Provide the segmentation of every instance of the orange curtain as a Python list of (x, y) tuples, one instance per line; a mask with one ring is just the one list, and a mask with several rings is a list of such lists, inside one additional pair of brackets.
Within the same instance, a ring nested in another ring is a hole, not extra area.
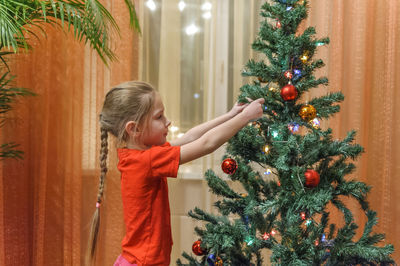
[[(399, 242), (400, 234), (400, 208), (398, 204), (400, 200), (400, 143), (398, 139), (400, 135), (400, 127), (399, 118), (396, 114), (400, 111), (400, 67), (400, 2), (396, 0), (356, 0), (352, 1), (338, 0), (311, 0), (311, 14), (303, 27), (311, 25), (315, 26), (319, 37), (329, 36), (331, 42), (329, 46), (321, 46), (317, 55), (325, 61), (326, 67), (318, 71), (318, 75), (327, 75), (330, 83), (327, 88), (323, 88), (319, 91), (314, 90), (309, 96), (317, 96), (332, 91), (342, 91), (345, 96), (345, 100), (341, 105), (341, 111), (328, 121), (323, 123), (323, 127), (332, 127), (335, 138), (344, 138), (347, 132), (353, 129), (358, 131), (356, 142), (365, 147), (365, 152), (356, 163), (357, 169), (349, 178), (358, 179), (373, 187), (368, 198), (371, 209), (377, 211), (379, 220), (374, 232), (387, 234), (384, 243), (390, 243), (395, 245), (394, 260), (400, 262)], [(348, 200), (347, 203), (355, 217), (355, 221), (359, 225), (358, 236), (362, 233), (366, 219), (365, 215), (356, 202)], [(340, 214), (331, 219), (339, 224), (343, 223), (343, 215)]]
[[(63, 33), (59, 28), (46, 27), (47, 38), (38, 33), (42, 40), (32, 39), (34, 51), (14, 56), (10, 64), (18, 86), (29, 88), (39, 96), (22, 99), (15, 105), (15, 109), (1, 133), (1, 143), (15, 141), (21, 144), (20, 149), (25, 152), (23, 160), (7, 160), (1, 163), (0, 228), (0, 265), (81, 265), (86, 247), (91, 216), (95, 208), (96, 196), (98, 184), (98, 139), (97, 118), (105, 92), (112, 86), (122, 82), (138, 78), (138, 37), (129, 26), (129, 18), (124, 1), (101, 1), (111, 12), (121, 29), (121, 40), (117, 35), (114, 41), (114, 48), (119, 59), (107, 69), (92, 49), (75, 41), (72, 35)], [(99, 261), (103, 261), (105, 265), (111, 265), (120, 251), (120, 242), (123, 228), (118, 185), (119, 176), (110, 171), (106, 200), (110, 205), (105, 204), (103, 211), (108, 214), (104, 217), (101, 225), (108, 229), (102, 232), (99, 248)], [(115, 162), (115, 153), (110, 152), (110, 163)], [(84, 141), (92, 144), (90, 157), (88, 146)], [(121, 217), (119, 226), (113, 217)], [(107, 248), (102, 244), (107, 242)], [(107, 226), (108, 222), (114, 226)], [(112, 195), (116, 195), (115, 201)]]
[[(85, 251), (90, 218), (94, 209), (97, 190), (99, 138), (97, 118), (105, 92), (109, 87), (124, 81), (138, 78), (139, 52), (138, 37), (128, 28), (128, 19), (123, 1), (106, 0), (105, 4), (111, 11), (121, 28), (122, 40), (118, 40), (115, 47), (120, 61), (106, 68), (92, 51), (57, 30), (49, 28), (48, 39), (33, 43), (35, 50), (28, 54), (18, 55), (12, 63), (13, 72), (17, 77), (17, 85), (32, 88), (39, 96), (21, 99), (0, 135), (1, 144), (8, 141), (17, 141), (25, 152), (25, 159), (20, 161), (7, 160), (0, 163), (0, 265), (80, 265)], [(346, 98), (342, 104), (341, 112), (322, 126), (332, 127), (336, 137), (343, 138), (348, 130), (355, 129), (359, 131), (357, 140), (367, 151), (357, 163), (358, 170), (352, 175), (373, 186), (369, 199), (372, 208), (378, 212), (379, 225), (375, 231), (386, 233), (386, 243), (398, 244), (400, 236), (400, 157), (400, 117), (395, 114), (400, 113), (400, 3), (396, 0), (313, 0), (309, 17), (304, 26), (315, 25), (319, 36), (330, 36), (331, 45), (321, 47), (317, 56), (323, 58), (327, 66), (317, 74), (329, 76), (330, 86), (311, 96), (341, 89)], [(105, 203), (102, 207), (102, 229), (98, 255), (98, 265), (111, 265), (120, 251), (120, 243), (123, 231), (119, 185), (119, 176), (115, 168), (117, 155), (110, 145), (109, 161), (110, 171), (107, 177), (107, 187)], [(364, 214), (354, 205), (353, 211), (359, 223), (365, 221)], [(396, 251), (393, 258), (400, 262), (400, 252)]]

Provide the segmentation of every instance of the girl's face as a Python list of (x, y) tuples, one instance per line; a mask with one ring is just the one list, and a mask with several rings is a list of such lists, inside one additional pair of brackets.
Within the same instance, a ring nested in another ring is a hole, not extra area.
[(147, 128), (143, 131), (143, 144), (149, 147), (156, 145), (161, 145), (165, 143), (168, 132), (168, 128), (171, 123), (164, 115), (164, 106), (161, 99), (160, 95), (156, 91), (154, 101), (154, 105), (149, 115)]

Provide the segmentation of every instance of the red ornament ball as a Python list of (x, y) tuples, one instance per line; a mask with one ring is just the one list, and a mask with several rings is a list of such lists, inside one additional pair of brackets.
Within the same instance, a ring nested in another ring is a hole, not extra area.
[(238, 166), (235, 160), (231, 159), (232, 158), (228, 158), (224, 160), (223, 161), (221, 167), (224, 173), (229, 174), (231, 174), (230, 175), (235, 173)]
[(200, 256), (204, 255), (206, 252), (205, 250), (201, 248), (201, 240), (198, 240), (194, 242), (192, 246), (192, 250), (195, 255)]
[(283, 100), (288, 101), (295, 100), (298, 94), (297, 89), (291, 84), (287, 84), (282, 88), (280, 93)]
[(320, 181), (320, 176), (317, 171), (311, 169), (307, 169), (305, 173), (305, 186), (309, 188), (313, 188), (317, 186), (319, 186), (318, 185)]

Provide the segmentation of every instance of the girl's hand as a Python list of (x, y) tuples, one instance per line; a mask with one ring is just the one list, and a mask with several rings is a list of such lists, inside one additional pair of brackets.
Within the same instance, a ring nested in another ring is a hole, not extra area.
[(247, 103), (248, 104), (236, 102), (232, 109), (229, 111), (229, 115), (230, 113), (231, 117), (233, 117), (242, 112), (249, 104)]
[(264, 98), (260, 98), (253, 101), (246, 107), (244, 109), (242, 113), (242, 114), (246, 116), (249, 121), (251, 120), (255, 120), (259, 118), (263, 115), (263, 110), (262, 105), (264, 102), (265, 101)]

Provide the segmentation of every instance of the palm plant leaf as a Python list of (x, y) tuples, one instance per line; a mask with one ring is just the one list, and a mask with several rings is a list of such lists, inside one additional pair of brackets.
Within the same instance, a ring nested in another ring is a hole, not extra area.
[(3, 63), (4, 65), (7, 69), (7, 71), (10, 71), (10, 69), (5, 58), (3, 57), (10, 54), (13, 54), (13, 52), (7, 51), (1, 51), (1, 46), (0, 48), (0, 59)]
[(17, 96), (32, 96), (36, 95), (36, 94), (24, 88), (19, 88), (11, 86), (11, 83), (14, 78), (13, 76), (8, 78), (9, 72), (5, 72), (0, 78), (0, 124), (1, 126), (1, 122), (4, 118), (2, 115), (7, 112), (11, 110), (12, 106), (11, 107), (12, 104), (15, 100)]
[[(33, 33), (32, 28), (36, 27), (44, 33), (42, 26), (43, 23), (58, 25), (70, 32), (73, 27), (73, 32), (76, 39), (90, 44), (93, 49), (97, 51), (102, 60), (107, 64), (107, 59), (114, 60), (115, 56), (113, 52), (110, 48), (109, 38), (114, 34), (119, 34), (119, 28), (114, 19), (107, 9), (97, 0), (4, 0), (0, 0), (0, 47), (6, 47), (16, 52), (20, 48), (29, 49), (29, 45), (26, 37)], [(133, 28), (140, 32), (138, 21), (132, 0), (125, 0), (130, 16), (130, 23)]]
[(15, 149), (20, 145), (13, 142), (9, 143), (1, 144), (0, 147), (0, 160), (2, 160), (6, 158), (22, 159), (23, 152), (19, 150)]
[[(28, 96), (37, 95), (27, 89), (23, 88), (16, 88), (11, 85), (14, 77), (9, 77), (9, 72), (5, 72), (0, 78), (0, 127), (4, 125), (5, 114), (12, 109), (12, 104), (15, 100), (17, 96)], [(16, 149), (19, 145), (15, 143), (0, 144), (0, 160), (5, 158), (9, 158), (22, 159), (23, 152)]]
[(125, 2), (128, 8), (130, 17), (130, 26), (135, 29), (140, 33), (141, 33), (139, 22), (135, 9), (135, 4), (134, 6), (133, 0), (125, 0)]

